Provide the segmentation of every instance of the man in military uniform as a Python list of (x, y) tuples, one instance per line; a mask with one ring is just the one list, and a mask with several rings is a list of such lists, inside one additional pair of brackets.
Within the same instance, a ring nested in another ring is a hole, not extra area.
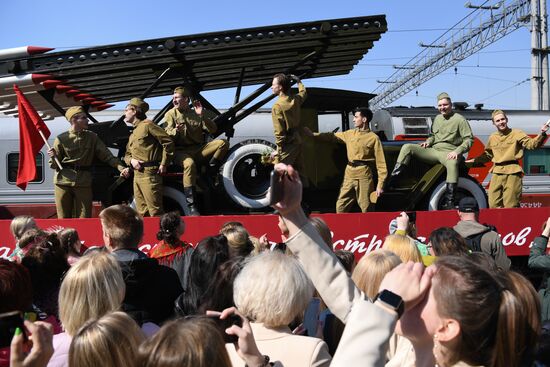
[[(119, 170), (124, 177), (128, 177), (129, 171), (109, 150), (94, 132), (88, 131), (88, 119), (82, 106), (74, 106), (67, 110), (65, 116), (71, 125), (70, 129), (56, 137), (53, 147), (48, 151), (50, 167), (56, 170), (54, 177), (56, 210), (58, 218), (69, 218), (73, 217), (88, 218), (92, 216), (92, 182), (91, 167), (94, 157)], [(57, 165), (56, 158), (61, 163), (62, 169)]]
[[(273, 79), (271, 89), (274, 95), (279, 96), (272, 108), (272, 117), (274, 130), (276, 149), (276, 153), (273, 157), (273, 163), (279, 163), (292, 164), (296, 169), (300, 170), (302, 166), (302, 153), (301, 149), (302, 143), (300, 117), (302, 105), (307, 96), (306, 89), (300, 79), (294, 75), (276, 74)], [(299, 93), (295, 95), (289, 95), (291, 84), (291, 79), (297, 81)]]
[[(383, 187), (387, 174), (387, 170), (385, 158), (381, 142), (378, 136), (370, 130), (369, 123), (372, 119), (373, 113), (368, 108), (359, 108), (354, 113), (354, 124), (355, 128), (344, 132), (330, 133), (313, 133), (306, 127), (303, 129), (305, 134), (329, 141), (334, 141), (339, 143), (346, 144), (347, 155), (348, 161), (336, 206), (336, 212), (341, 213), (350, 212), (356, 201), (362, 212), (366, 212), (370, 204), (370, 195), (375, 189), (377, 196), (380, 196), (383, 191)], [(374, 190), (373, 176), (369, 165), (373, 163), (376, 165), (378, 176), (378, 182)]]
[(395, 166), (391, 174), (390, 182), (395, 182), (396, 179), (410, 163), (411, 156), (427, 163), (440, 163), (445, 166), (447, 172), (446, 181), (445, 208), (450, 209), (455, 207), (455, 197), (459, 171), (459, 162), (462, 154), (468, 152), (472, 145), (473, 141), (473, 134), (470, 126), (467, 120), (461, 115), (453, 111), (451, 99), (447, 93), (442, 93), (437, 96), (438, 105), (438, 109), (440, 113), (434, 120), (431, 127), (431, 133), (428, 139), (424, 142), (420, 144), (406, 144), (402, 147)]
[(149, 110), (149, 105), (140, 98), (132, 98), (125, 110), (125, 122), (133, 124), (134, 128), (126, 148), (125, 162), (134, 169), (134, 197), (138, 213), (143, 216), (158, 216), (163, 214), (163, 187), (161, 174), (166, 173), (167, 167), (174, 155), (174, 143), (164, 130), (146, 117), (145, 113)]
[(209, 175), (216, 176), (223, 159), (228, 152), (228, 142), (222, 138), (207, 142), (205, 134), (216, 132), (217, 128), (216, 124), (206, 116), (207, 112), (202, 106), (199, 100), (193, 101), (193, 110), (189, 105), (190, 92), (181, 86), (174, 90), (173, 97), (173, 103), (174, 107), (165, 114), (165, 130), (174, 140), (176, 148), (175, 161), (183, 167), (183, 187), (188, 207), (192, 215), (199, 215), (196, 206), (193, 192), (196, 184), (197, 176), (196, 162), (208, 160)]
[(523, 157), (524, 149), (535, 149), (539, 147), (544, 143), (546, 136), (546, 132), (549, 127), (548, 123), (543, 124), (541, 128), (541, 133), (534, 138), (530, 138), (526, 133), (518, 129), (512, 129), (508, 127), (508, 119), (505, 113), (501, 110), (495, 110), (492, 114), (493, 125), (497, 128), (497, 132), (493, 133), (489, 138), (484, 153), (474, 159), (468, 160), (468, 162), (481, 163), (492, 161), (493, 165), (490, 171), (492, 175), (488, 192), (489, 202), (489, 208), (504, 208), (519, 207), (522, 193), (522, 184), (523, 170), (519, 162)]

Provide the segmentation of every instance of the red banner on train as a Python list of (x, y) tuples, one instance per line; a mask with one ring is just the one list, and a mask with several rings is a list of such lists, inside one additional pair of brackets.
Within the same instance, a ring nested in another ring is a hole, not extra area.
[[(325, 220), (333, 232), (333, 245), (336, 250), (342, 249), (352, 251), (359, 258), (365, 253), (381, 247), (384, 237), (388, 234), (389, 222), (399, 214), (391, 213), (322, 214), (318, 215)], [(481, 210), (480, 222), (496, 226), (509, 256), (529, 255), (529, 245), (535, 237), (540, 235), (542, 223), (550, 216), (550, 207), (541, 208), (495, 209)], [(185, 217), (186, 231), (182, 238), (186, 241), (195, 244), (206, 236), (217, 234), (221, 226), (228, 221), (238, 221), (243, 223), (251, 235), (258, 237), (265, 233), (271, 242), (280, 242), (280, 232), (277, 228), (277, 215), (242, 215), (240, 216), (219, 216)], [(79, 233), (81, 239), (87, 247), (103, 244), (102, 231), (99, 218), (89, 219), (37, 219), (38, 226), (44, 229), (65, 228), (75, 228)], [(417, 225), (419, 237), (426, 238), (432, 230), (444, 226), (452, 227), (458, 222), (457, 211), (438, 211), (436, 212), (417, 212)], [(158, 229), (158, 218), (145, 218), (145, 234), (140, 248), (147, 252), (157, 243), (156, 236)], [(0, 257), (9, 256), (15, 243), (9, 231), (10, 220), (0, 220), (0, 232), (4, 236), (0, 241)]]

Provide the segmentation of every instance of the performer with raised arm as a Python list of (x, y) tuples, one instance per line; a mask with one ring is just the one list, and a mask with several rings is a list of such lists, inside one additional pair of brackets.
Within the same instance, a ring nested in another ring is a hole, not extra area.
[(520, 161), (523, 157), (524, 149), (532, 150), (538, 148), (543, 145), (547, 135), (546, 133), (550, 125), (550, 120), (541, 126), (540, 134), (533, 138), (529, 137), (526, 133), (518, 129), (513, 129), (508, 126), (508, 119), (503, 110), (494, 110), (492, 114), (492, 121), (497, 130), (495, 133), (491, 134), (486, 145), (485, 150), (481, 155), (473, 159), (467, 161), (476, 164), (492, 161), (493, 165), (490, 171), (492, 174), (488, 192), (489, 208), (506, 208), (519, 207), (522, 193), (522, 185), (523, 171)]
[(188, 207), (192, 215), (199, 215), (196, 205), (194, 194), (197, 178), (196, 162), (208, 161), (209, 175), (215, 178), (224, 158), (227, 153), (229, 145), (226, 139), (207, 140), (207, 135), (216, 132), (217, 126), (208, 116), (208, 112), (201, 104), (199, 100), (193, 100), (193, 110), (189, 104), (191, 95), (189, 90), (183, 87), (178, 87), (174, 90), (172, 99), (174, 107), (165, 114), (165, 131), (173, 138), (175, 145), (175, 163), (183, 167), (183, 187)]

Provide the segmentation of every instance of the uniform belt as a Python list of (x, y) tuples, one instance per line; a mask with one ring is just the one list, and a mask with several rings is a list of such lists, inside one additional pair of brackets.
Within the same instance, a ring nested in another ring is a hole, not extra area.
[(517, 160), (510, 160), (508, 161), (507, 161), (495, 163), (496, 166), (503, 166), (513, 164), (519, 164), (519, 161)]
[(143, 162), (139, 164), (143, 167), (156, 167), (160, 165), (160, 162), (156, 161), (150, 161), (148, 162)]
[(64, 163), (63, 164), (63, 168), (66, 168), (71, 169), (77, 171), (90, 171), (92, 167), (90, 166), (83, 166), (74, 164)]
[(367, 166), (369, 163), (365, 161), (350, 161), (352, 162), (348, 162), (347, 165), (352, 167)]

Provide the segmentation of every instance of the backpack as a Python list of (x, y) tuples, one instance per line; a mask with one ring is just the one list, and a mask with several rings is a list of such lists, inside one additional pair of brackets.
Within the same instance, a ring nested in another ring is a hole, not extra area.
[(495, 227), (491, 225), (484, 224), (487, 228), (482, 232), (468, 236), (464, 238), (467, 245), (470, 251), (475, 252), (482, 252), (481, 247), (481, 240), (484, 234), (488, 233), (486, 232), (496, 231), (496, 227)]

